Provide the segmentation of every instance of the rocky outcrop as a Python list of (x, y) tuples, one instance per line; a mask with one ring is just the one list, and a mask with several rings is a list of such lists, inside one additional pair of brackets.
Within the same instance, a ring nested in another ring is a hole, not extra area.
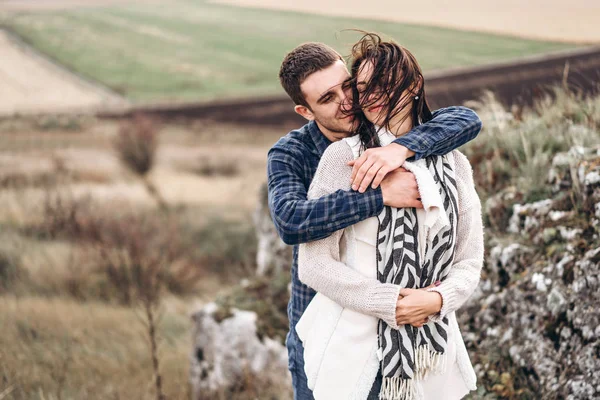
[(284, 271), (288, 271), (291, 265), (292, 253), (292, 247), (285, 244), (279, 236), (272, 221), (268, 206), (267, 191), (267, 184), (261, 186), (259, 197), (259, 203), (254, 214), (254, 220), (258, 242), (256, 259), (257, 269), (256, 271), (258, 276), (262, 276), (270, 274), (277, 274)]
[(291, 247), (286, 245), (279, 237), (269, 214), (266, 184), (261, 187), (259, 203), (254, 215), (254, 219), (258, 244), (256, 277), (243, 280), (228, 293), (203, 307), (193, 314), (193, 337), (194, 345), (191, 357), (190, 379), (195, 400), (214, 398), (214, 393), (225, 393), (227, 398), (234, 398), (235, 393), (242, 393), (241, 398), (255, 398), (251, 394), (253, 390), (263, 398), (274, 398), (281, 399), (290, 397), (291, 379), (288, 369), (287, 350), (283, 344), (288, 328), (286, 308), (289, 297), (289, 282), (292, 254)]
[(281, 387), (289, 387), (292, 381), (288, 371), (287, 350), (280, 342), (265, 336), (260, 338), (257, 332), (257, 313), (232, 309), (229, 315), (222, 315), (222, 309), (216, 303), (210, 303), (193, 314), (193, 350), (191, 356), (190, 378), (194, 399), (211, 398), (211, 393), (232, 393), (242, 390), (248, 390), (249, 382), (264, 384), (274, 384)]
[[(566, 399), (600, 399), (600, 238), (600, 150), (574, 148), (566, 153), (559, 153), (554, 157), (548, 180), (553, 189), (553, 197), (528, 204), (514, 204), (506, 223), (497, 223), (498, 231), (488, 237), (488, 254), (479, 288), (458, 316), (481, 383), (485, 383), (487, 389), (500, 397), (517, 398)], [(502, 198), (514, 199), (514, 188), (509, 188), (507, 193), (500, 193), (488, 200), (487, 209), (498, 209)]]

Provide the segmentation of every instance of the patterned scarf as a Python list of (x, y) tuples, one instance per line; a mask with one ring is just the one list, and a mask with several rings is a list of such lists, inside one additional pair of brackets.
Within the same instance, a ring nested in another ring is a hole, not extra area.
[[(426, 159), (427, 168), (432, 175), (440, 193), (450, 224), (442, 229), (432, 238), (428, 238), (424, 253), (424, 258), (420, 259), (418, 248), (418, 229), (416, 208), (393, 208), (386, 206), (378, 217), (379, 221), (377, 252), (378, 278), (380, 282), (397, 284), (404, 288), (419, 289), (430, 285), (437, 280), (442, 281), (449, 271), (453, 261), (456, 236), (457, 208), (457, 192), (455, 175), (446, 157), (433, 156)], [(379, 352), (382, 356), (381, 367), (383, 382), (379, 399), (392, 400), (412, 400), (420, 397), (417, 381), (425, 378), (430, 372), (441, 373), (445, 367), (445, 358), (449, 328), (447, 316), (438, 322), (428, 322), (421, 328), (416, 328), (410, 325), (403, 325), (397, 330), (390, 328), (388, 324), (380, 319), (378, 328)]]

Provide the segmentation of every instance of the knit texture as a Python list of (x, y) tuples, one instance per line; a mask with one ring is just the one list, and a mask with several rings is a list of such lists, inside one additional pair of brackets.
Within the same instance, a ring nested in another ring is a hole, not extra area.
[[(315, 290), (322, 293), (342, 306), (383, 320), (392, 327), (398, 328), (395, 317), (395, 310), (401, 286), (380, 282), (376, 279), (370, 279), (350, 268), (341, 260), (340, 243), (345, 230), (339, 230), (327, 238), (300, 245), (299, 252), (299, 277), (301, 281)], [(463, 154), (455, 150), (454, 154), (457, 185), (459, 214), (457, 230), (456, 252), (454, 262), (448, 275), (441, 285), (430, 290), (440, 293), (443, 303), (440, 313), (432, 318), (442, 318), (461, 307), (474, 291), (479, 281), (484, 256), (483, 230), (480, 200), (475, 190), (470, 163)], [(351, 147), (344, 141), (338, 141), (329, 146), (323, 155), (308, 194), (309, 199), (321, 197), (339, 190), (350, 190), (352, 168), (346, 164), (354, 159)]]

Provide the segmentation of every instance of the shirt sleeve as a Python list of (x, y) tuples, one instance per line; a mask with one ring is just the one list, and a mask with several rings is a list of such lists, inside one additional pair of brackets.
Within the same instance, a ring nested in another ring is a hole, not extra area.
[(380, 188), (368, 190), (364, 193), (340, 190), (334, 191), (320, 198), (308, 199), (304, 176), (307, 174), (302, 152), (290, 145), (289, 148), (274, 147), (268, 154), (268, 198), (270, 211), (275, 227), (283, 241), (289, 245), (294, 245), (324, 238), (336, 231), (378, 214), (383, 208), (383, 197)]
[(474, 111), (465, 107), (459, 106), (444, 108), (434, 111), (432, 120), (415, 127), (410, 131), (393, 142), (404, 146), (415, 153), (411, 160), (416, 160), (427, 157), (431, 155), (443, 155), (447, 154), (475, 138), (481, 130), (482, 124), (480, 119)]
[[(393, 328), (398, 328), (395, 318), (395, 309), (401, 286), (387, 283), (381, 283), (376, 279), (366, 277), (341, 261), (340, 241), (344, 234), (344, 230), (338, 230), (328, 237), (323, 239), (299, 245), (298, 276), (302, 282), (344, 307), (382, 319)], [(322, 159), (310, 189), (308, 197), (312, 199), (328, 195), (333, 191), (342, 189), (350, 186), (351, 167), (347, 166), (347, 161), (352, 160), (352, 151), (348, 145), (345, 149), (341, 146), (334, 144), (327, 150)]]
[(470, 163), (464, 155), (455, 150), (454, 155), (459, 204), (459, 214), (457, 224), (457, 240), (454, 260), (449, 273), (439, 286), (427, 290), (438, 292), (442, 298), (442, 307), (439, 313), (429, 318), (434, 321), (443, 318), (452, 312), (460, 308), (474, 292), (479, 282), (484, 259), (484, 235), (480, 200), (475, 190)]

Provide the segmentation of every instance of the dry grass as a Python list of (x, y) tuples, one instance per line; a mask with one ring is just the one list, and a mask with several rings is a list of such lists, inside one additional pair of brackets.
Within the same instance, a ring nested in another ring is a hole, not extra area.
[[(153, 374), (142, 316), (136, 311), (126, 308), (95, 303), (82, 303), (68, 299), (1, 296), (0, 304), (0, 393), (6, 390), (10, 391), (9, 399), (146, 399), (153, 397), (152, 378)], [(158, 325), (158, 333), (162, 339), (159, 350), (165, 393), (169, 399), (188, 399), (187, 376), (188, 354), (191, 344), (189, 333), (189, 321), (180, 301), (174, 300), (169, 311), (164, 311)]]
[[(67, 196), (82, 197), (88, 195), (107, 206), (122, 208), (140, 207), (150, 209), (156, 206), (152, 197), (148, 194), (144, 184), (123, 168), (113, 150), (113, 140), (118, 135), (119, 124), (112, 121), (80, 120), (80, 131), (73, 132), (40, 130), (36, 119), (0, 120), (0, 180), (8, 190), (0, 191), (0, 221), (10, 221), (15, 224), (25, 224), (40, 215), (46, 185), (62, 184), (55, 188)], [(211, 211), (228, 209), (237, 217), (248, 215), (255, 207), (259, 187), (266, 179), (266, 154), (271, 145), (286, 132), (270, 129), (253, 128), (197, 122), (189, 125), (169, 124), (163, 127), (160, 146), (156, 154), (155, 165), (147, 177), (162, 195), (170, 207), (185, 206), (201, 207)]]
[(600, 97), (584, 98), (556, 87), (554, 94), (538, 101), (532, 109), (520, 109), (506, 110), (490, 92), (479, 101), (470, 102), (469, 105), (477, 110), (483, 122), (484, 128), (478, 138), (466, 146), (466, 153), (474, 167), (476, 186), (484, 199), (507, 187), (514, 186), (516, 190), (525, 195), (523, 201), (535, 201), (549, 195), (551, 187), (548, 183), (548, 175), (554, 154), (567, 151), (573, 146), (596, 146), (600, 141)]

